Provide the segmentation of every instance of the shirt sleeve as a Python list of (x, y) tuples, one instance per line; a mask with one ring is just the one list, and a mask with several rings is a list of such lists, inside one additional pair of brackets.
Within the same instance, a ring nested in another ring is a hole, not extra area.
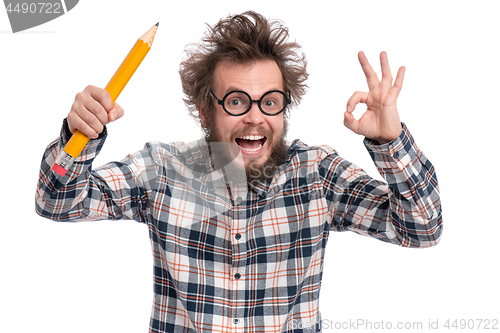
[(141, 173), (146, 169), (145, 164), (150, 163), (147, 150), (129, 156), (121, 162), (114, 162), (93, 170), (92, 163), (104, 144), (107, 135), (106, 130), (96, 139), (89, 141), (80, 155), (71, 166), (64, 177), (53, 171), (51, 167), (58, 155), (69, 139), (66, 122), (64, 122), (60, 137), (48, 146), (42, 159), (36, 193), (35, 204), (36, 212), (41, 216), (57, 221), (74, 221), (112, 219), (132, 219), (144, 222), (145, 192), (141, 184)]
[(324, 189), (331, 216), (331, 229), (338, 231), (352, 231), (406, 247), (429, 247), (438, 244), (442, 231), (442, 216), (439, 189), (434, 167), (417, 146), (407, 127), (403, 123), (403, 131), (396, 141), (381, 145), (365, 138), (364, 143), (378, 170), (387, 182), (378, 181), (370, 177), (359, 167), (341, 158), (335, 152), (321, 162), (320, 173), (324, 179)]

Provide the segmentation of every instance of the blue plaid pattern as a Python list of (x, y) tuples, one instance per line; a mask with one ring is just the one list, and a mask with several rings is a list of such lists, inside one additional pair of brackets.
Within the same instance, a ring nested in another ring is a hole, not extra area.
[[(381, 146), (365, 138), (365, 145), (379, 171), (387, 182), (376, 181), (355, 165), (343, 159), (329, 146), (308, 146), (297, 140), (291, 142), (287, 160), (279, 168), (270, 182), (261, 182), (249, 187), (237, 181), (227, 181), (233, 169), (215, 170), (210, 162), (211, 157), (204, 139), (188, 143), (147, 143), (144, 149), (123, 159), (94, 169), (91, 163), (105, 142), (106, 134), (90, 142), (64, 178), (49, 169), (68, 138), (63, 129), (60, 138), (49, 145), (43, 157), (36, 196), (36, 212), (42, 216), (57, 221), (67, 221), (132, 219), (148, 225), (154, 260), (154, 298), (149, 332), (320, 332), (321, 316), (318, 305), (325, 249), (330, 231), (351, 231), (405, 247), (428, 247), (438, 244), (443, 228), (438, 184), (434, 168), (417, 146), (405, 125), (399, 139)], [(300, 321), (301, 329), (295, 329)]]

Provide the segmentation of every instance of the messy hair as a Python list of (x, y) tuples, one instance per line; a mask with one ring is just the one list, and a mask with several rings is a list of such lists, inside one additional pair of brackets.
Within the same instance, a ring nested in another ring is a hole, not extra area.
[(199, 122), (199, 113), (198, 109), (202, 108), (211, 122), (214, 109), (210, 94), (214, 81), (214, 72), (218, 63), (222, 61), (230, 61), (238, 63), (248, 63), (258, 60), (274, 60), (278, 66), (282, 74), (285, 93), (291, 97), (292, 105), (298, 105), (306, 91), (307, 86), (305, 82), (308, 76), (306, 69), (307, 62), (299, 44), (288, 41), (289, 34), (287, 28), (283, 26), (281, 22), (268, 20), (261, 15), (254, 12), (249, 11), (240, 15), (236, 15), (220, 20), (215, 26), (208, 26), (208, 30), (199, 44), (191, 45), (191, 48), (186, 50), (186, 57), (180, 66), (180, 75), (185, 96), (184, 101), (191, 115)]

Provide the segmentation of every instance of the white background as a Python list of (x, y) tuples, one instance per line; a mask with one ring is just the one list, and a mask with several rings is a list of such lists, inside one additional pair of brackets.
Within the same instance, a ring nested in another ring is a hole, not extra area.
[(45, 147), (57, 136), (76, 94), (90, 84), (104, 87), (137, 39), (159, 20), (160, 24), (152, 49), (117, 101), (127, 112), (123, 118), (109, 126), (109, 138), (96, 161), (99, 165), (140, 149), (146, 141), (191, 141), (202, 135), (183, 104), (178, 70), (185, 46), (202, 38), (206, 23), (214, 24), (222, 17), (252, 9), (270, 18), (280, 18), (303, 48), (309, 60), (309, 90), (300, 106), (292, 111), (288, 139), (299, 138), (309, 144), (328, 144), (379, 179), (360, 138), (342, 126), (346, 102), (354, 91), (368, 89), (356, 55), (362, 49), (379, 72), (379, 51), (387, 51), (394, 75), (402, 64), (407, 67), (404, 85), (398, 103), (401, 119), (407, 124), (418, 144), (436, 167), (441, 190), (445, 228), (442, 241), (437, 247), (423, 250), (405, 249), (348, 233), (329, 235), (321, 298), (322, 318), (339, 323), (361, 320), (377, 323), (422, 322), (424, 328), (438, 319), (441, 329), (447, 319), (500, 319), (499, 254), (499, 186), (496, 142), (499, 122), (500, 60), (498, 5), (496, 1), (237, 1), (178, 1), (175, 5), (162, 1), (110, 1), (84, 0), (58, 20), (12, 35), (6, 12), (0, 9), (0, 111), (1, 119), (0, 332), (147, 332), (152, 300), (152, 259), (147, 227), (132, 221), (72, 223), (56, 223), (37, 216), (33, 207), (39, 164)]

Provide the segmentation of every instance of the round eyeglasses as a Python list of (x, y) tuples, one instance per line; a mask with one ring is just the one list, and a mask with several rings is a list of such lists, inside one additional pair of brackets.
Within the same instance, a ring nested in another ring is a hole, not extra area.
[(279, 114), (284, 111), (291, 102), (290, 98), (288, 98), (284, 92), (277, 90), (268, 91), (258, 100), (252, 100), (249, 94), (243, 91), (238, 91), (238, 90), (229, 92), (224, 96), (222, 100), (218, 99), (210, 89), (210, 92), (212, 96), (227, 114), (234, 116), (240, 116), (249, 112), (254, 102), (257, 103), (260, 110), (263, 114), (270, 116), (274, 116)]

